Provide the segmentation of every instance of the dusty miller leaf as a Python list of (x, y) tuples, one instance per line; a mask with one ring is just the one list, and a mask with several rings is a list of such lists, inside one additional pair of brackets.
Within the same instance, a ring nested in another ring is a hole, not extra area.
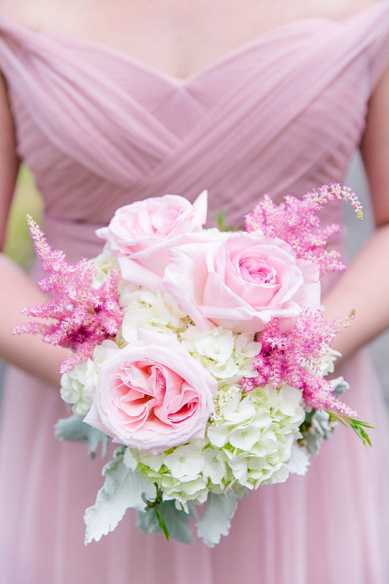
[(55, 426), (55, 436), (60, 440), (85, 443), (88, 447), (88, 456), (93, 459), (95, 457), (100, 441), (102, 444), (102, 457), (105, 457), (107, 452), (108, 436), (96, 429), (83, 422), (81, 418), (77, 416), (71, 416), (68, 418), (60, 419)]
[[(188, 514), (183, 510), (178, 510), (173, 501), (167, 501), (158, 505), (158, 509), (164, 521), (171, 538), (175, 539), (181, 542), (190, 544), (194, 542), (190, 527), (190, 516), (194, 516), (194, 511), (190, 506), (190, 513)], [(162, 533), (162, 529), (159, 525), (158, 519), (155, 507), (145, 509), (147, 512), (137, 512), (137, 526), (146, 533)]]
[(338, 397), (341, 395), (350, 388), (349, 384), (345, 381), (343, 377), (339, 377), (339, 378), (332, 380), (331, 382), (333, 386), (333, 392), (336, 397)]
[(171, 537), (181, 542), (190, 544), (194, 542), (190, 527), (190, 515), (183, 510), (177, 510), (173, 501), (168, 501), (161, 504), (159, 508), (160, 513), (167, 527)]
[(288, 464), (289, 470), (292, 473), (302, 476), (304, 476), (306, 473), (310, 464), (309, 457), (306, 451), (301, 448), (295, 441), (292, 446), (291, 453), (291, 457)]
[(156, 513), (154, 506), (153, 508), (148, 508), (144, 511), (137, 511), (136, 514), (137, 521), (136, 522), (137, 527), (142, 531), (147, 534), (162, 533), (162, 531), (159, 525), (158, 519)]
[(209, 494), (205, 514), (197, 522), (197, 533), (198, 537), (202, 538), (205, 544), (211, 548), (218, 544), (222, 535), (227, 536), (230, 528), (230, 521), (234, 514), (237, 507), (236, 494), (231, 491), (226, 494)]
[(143, 492), (148, 497), (152, 498), (155, 491), (155, 487), (140, 476), (140, 474), (127, 468), (121, 457), (117, 459), (109, 462), (103, 469), (103, 474), (106, 478), (103, 487), (98, 492), (95, 505), (87, 509), (84, 516), (86, 526), (85, 543), (89, 544), (92, 540), (99, 541), (101, 537), (114, 530), (123, 517), (128, 508), (133, 508), (139, 510), (144, 510), (146, 505), (142, 497)]

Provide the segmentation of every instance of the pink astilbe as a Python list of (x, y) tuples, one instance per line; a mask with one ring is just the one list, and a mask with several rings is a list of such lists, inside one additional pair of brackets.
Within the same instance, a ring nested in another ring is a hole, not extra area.
[(333, 387), (330, 381), (322, 377), (320, 370), (320, 361), (325, 355), (335, 336), (345, 324), (341, 321), (327, 322), (320, 311), (312, 312), (306, 310), (297, 317), (292, 328), (286, 333), (280, 333), (279, 319), (273, 319), (260, 334), (261, 351), (253, 360), (253, 365), (258, 374), (256, 378), (244, 378), (241, 382), (242, 388), (247, 392), (259, 386), (269, 385), (275, 389), (286, 383), (294, 387), (302, 390), (304, 403), (317, 410), (331, 410), (343, 415), (355, 417), (356, 413), (333, 395)]
[(64, 252), (51, 249), (37, 223), (28, 216), (29, 231), (43, 270), (48, 275), (38, 283), (42, 292), (54, 294), (43, 304), (36, 307), (27, 307), (21, 312), (31, 317), (50, 319), (50, 323), (32, 322), (16, 326), (13, 333), (18, 334), (28, 333), (33, 334), (42, 334), (42, 341), (71, 349), (74, 353), (61, 364), (60, 373), (66, 373), (88, 358), (92, 358), (94, 347), (106, 339), (113, 339), (118, 332), (123, 319), (122, 312), (118, 302), (118, 286), (120, 278), (119, 273), (112, 271), (107, 278), (98, 288), (95, 284), (96, 268), (84, 258), (74, 265), (67, 264)]
[(260, 230), (268, 237), (277, 237), (287, 242), (294, 250), (298, 258), (308, 260), (319, 265), (322, 274), (331, 271), (340, 271), (346, 268), (341, 259), (340, 253), (335, 250), (328, 250), (329, 240), (341, 229), (337, 223), (321, 227), (318, 214), (326, 203), (336, 200), (342, 200), (349, 201), (355, 210), (359, 219), (362, 219), (362, 207), (356, 195), (347, 187), (337, 184), (323, 186), (318, 191), (308, 192), (301, 200), (291, 195), (286, 196), (282, 204), (276, 205), (267, 194), (246, 217), (246, 228), (248, 232)]

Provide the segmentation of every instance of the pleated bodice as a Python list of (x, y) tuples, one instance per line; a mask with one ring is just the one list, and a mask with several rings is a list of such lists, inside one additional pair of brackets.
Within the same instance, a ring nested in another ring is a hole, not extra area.
[[(37, 33), (16, 24), (0, 13), (0, 67), (7, 81), (17, 135), (18, 153), (35, 175), (38, 187), (44, 196), (47, 229), (55, 240), (58, 224), (75, 240), (78, 232), (86, 253), (94, 251), (94, 228), (108, 221), (117, 207), (136, 200), (168, 193), (182, 194), (192, 201), (204, 187), (210, 191), (210, 209), (228, 211), (228, 221), (237, 224), (265, 191), (276, 198), (287, 193), (301, 194), (324, 183), (343, 181), (352, 153), (363, 134), (368, 100), (389, 57), (389, 2), (381, 1), (343, 21), (313, 18), (292, 22), (259, 36), (187, 80), (178, 80), (158, 72), (126, 55), (97, 43), (47, 31)], [(66, 240), (53, 242), (66, 246)]]

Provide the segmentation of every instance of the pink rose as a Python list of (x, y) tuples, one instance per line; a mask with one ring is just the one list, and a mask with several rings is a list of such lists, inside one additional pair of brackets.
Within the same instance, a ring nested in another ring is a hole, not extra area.
[(117, 258), (123, 278), (128, 281), (156, 290), (163, 291), (161, 280), (164, 273), (164, 269), (168, 262), (168, 255), (170, 247), (177, 245), (182, 241), (187, 244), (197, 237), (193, 234), (199, 235), (206, 220), (207, 210), (207, 192), (203, 191), (192, 205), (188, 200), (180, 196), (172, 195), (165, 195), (161, 197), (151, 198), (122, 207), (117, 210), (108, 227), (97, 229), (96, 234), (101, 238), (107, 240), (110, 250)]
[(291, 326), (293, 317), (297, 316), (303, 308), (317, 309), (320, 305), (319, 267), (305, 260), (297, 259), (294, 251), (287, 243), (279, 239), (266, 238), (260, 231), (248, 234), (244, 233), (233, 234), (223, 244), (191, 244), (172, 249), (170, 255), (170, 261), (165, 271), (164, 284), (165, 288), (187, 312), (201, 330), (208, 330), (214, 326), (222, 326), (237, 332), (260, 332), (272, 318), (279, 317), (284, 331)]
[(100, 372), (97, 387), (92, 406), (84, 421), (90, 425), (113, 437), (115, 442), (123, 443), (131, 447), (156, 454), (175, 446), (191, 441), (204, 438), (206, 423), (213, 410), (213, 397), (217, 389), (217, 382), (182, 346), (174, 336), (139, 330), (139, 340), (120, 350), (107, 350), (107, 359), (99, 366)]

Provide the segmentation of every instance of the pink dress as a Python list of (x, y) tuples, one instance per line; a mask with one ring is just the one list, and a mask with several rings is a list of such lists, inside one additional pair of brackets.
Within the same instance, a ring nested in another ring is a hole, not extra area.
[[(125, 55), (95, 43), (49, 32), (34, 33), (0, 15), (0, 66), (7, 81), (16, 130), (19, 155), (33, 171), (45, 201), (45, 229), (52, 245), (66, 250), (71, 261), (98, 252), (101, 244), (93, 229), (107, 223), (116, 207), (146, 197), (176, 192), (192, 200), (205, 188), (209, 189), (211, 209), (227, 209), (229, 222), (237, 224), (264, 191), (278, 199), (285, 193), (303, 194), (311, 187), (342, 180), (364, 128), (368, 100), (389, 59), (389, 2), (383, 0), (342, 22), (314, 17), (284, 25), (235, 50), (202, 72), (182, 82), (161, 74)], [(387, 544), (389, 532), (389, 431), (381, 392), (367, 358), (361, 353), (343, 371), (352, 387), (347, 398), (364, 419), (375, 424), (373, 449), (366, 450), (351, 431), (339, 429), (312, 464), (306, 477), (294, 476), (284, 484), (262, 487), (240, 503), (229, 535), (212, 551), (198, 541), (194, 546), (164, 541), (162, 536), (144, 536), (136, 529), (132, 513), (128, 513), (115, 532), (85, 549), (83, 515), (101, 485), (101, 459), (88, 460), (84, 446), (57, 442), (52, 435), (54, 422), (68, 414), (57, 392), (17, 371), (10, 373), (2, 420), (0, 500), (0, 584), (284, 584), (388, 584), (389, 576)], [(342, 218), (337, 204), (327, 211), (328, 221)]]

